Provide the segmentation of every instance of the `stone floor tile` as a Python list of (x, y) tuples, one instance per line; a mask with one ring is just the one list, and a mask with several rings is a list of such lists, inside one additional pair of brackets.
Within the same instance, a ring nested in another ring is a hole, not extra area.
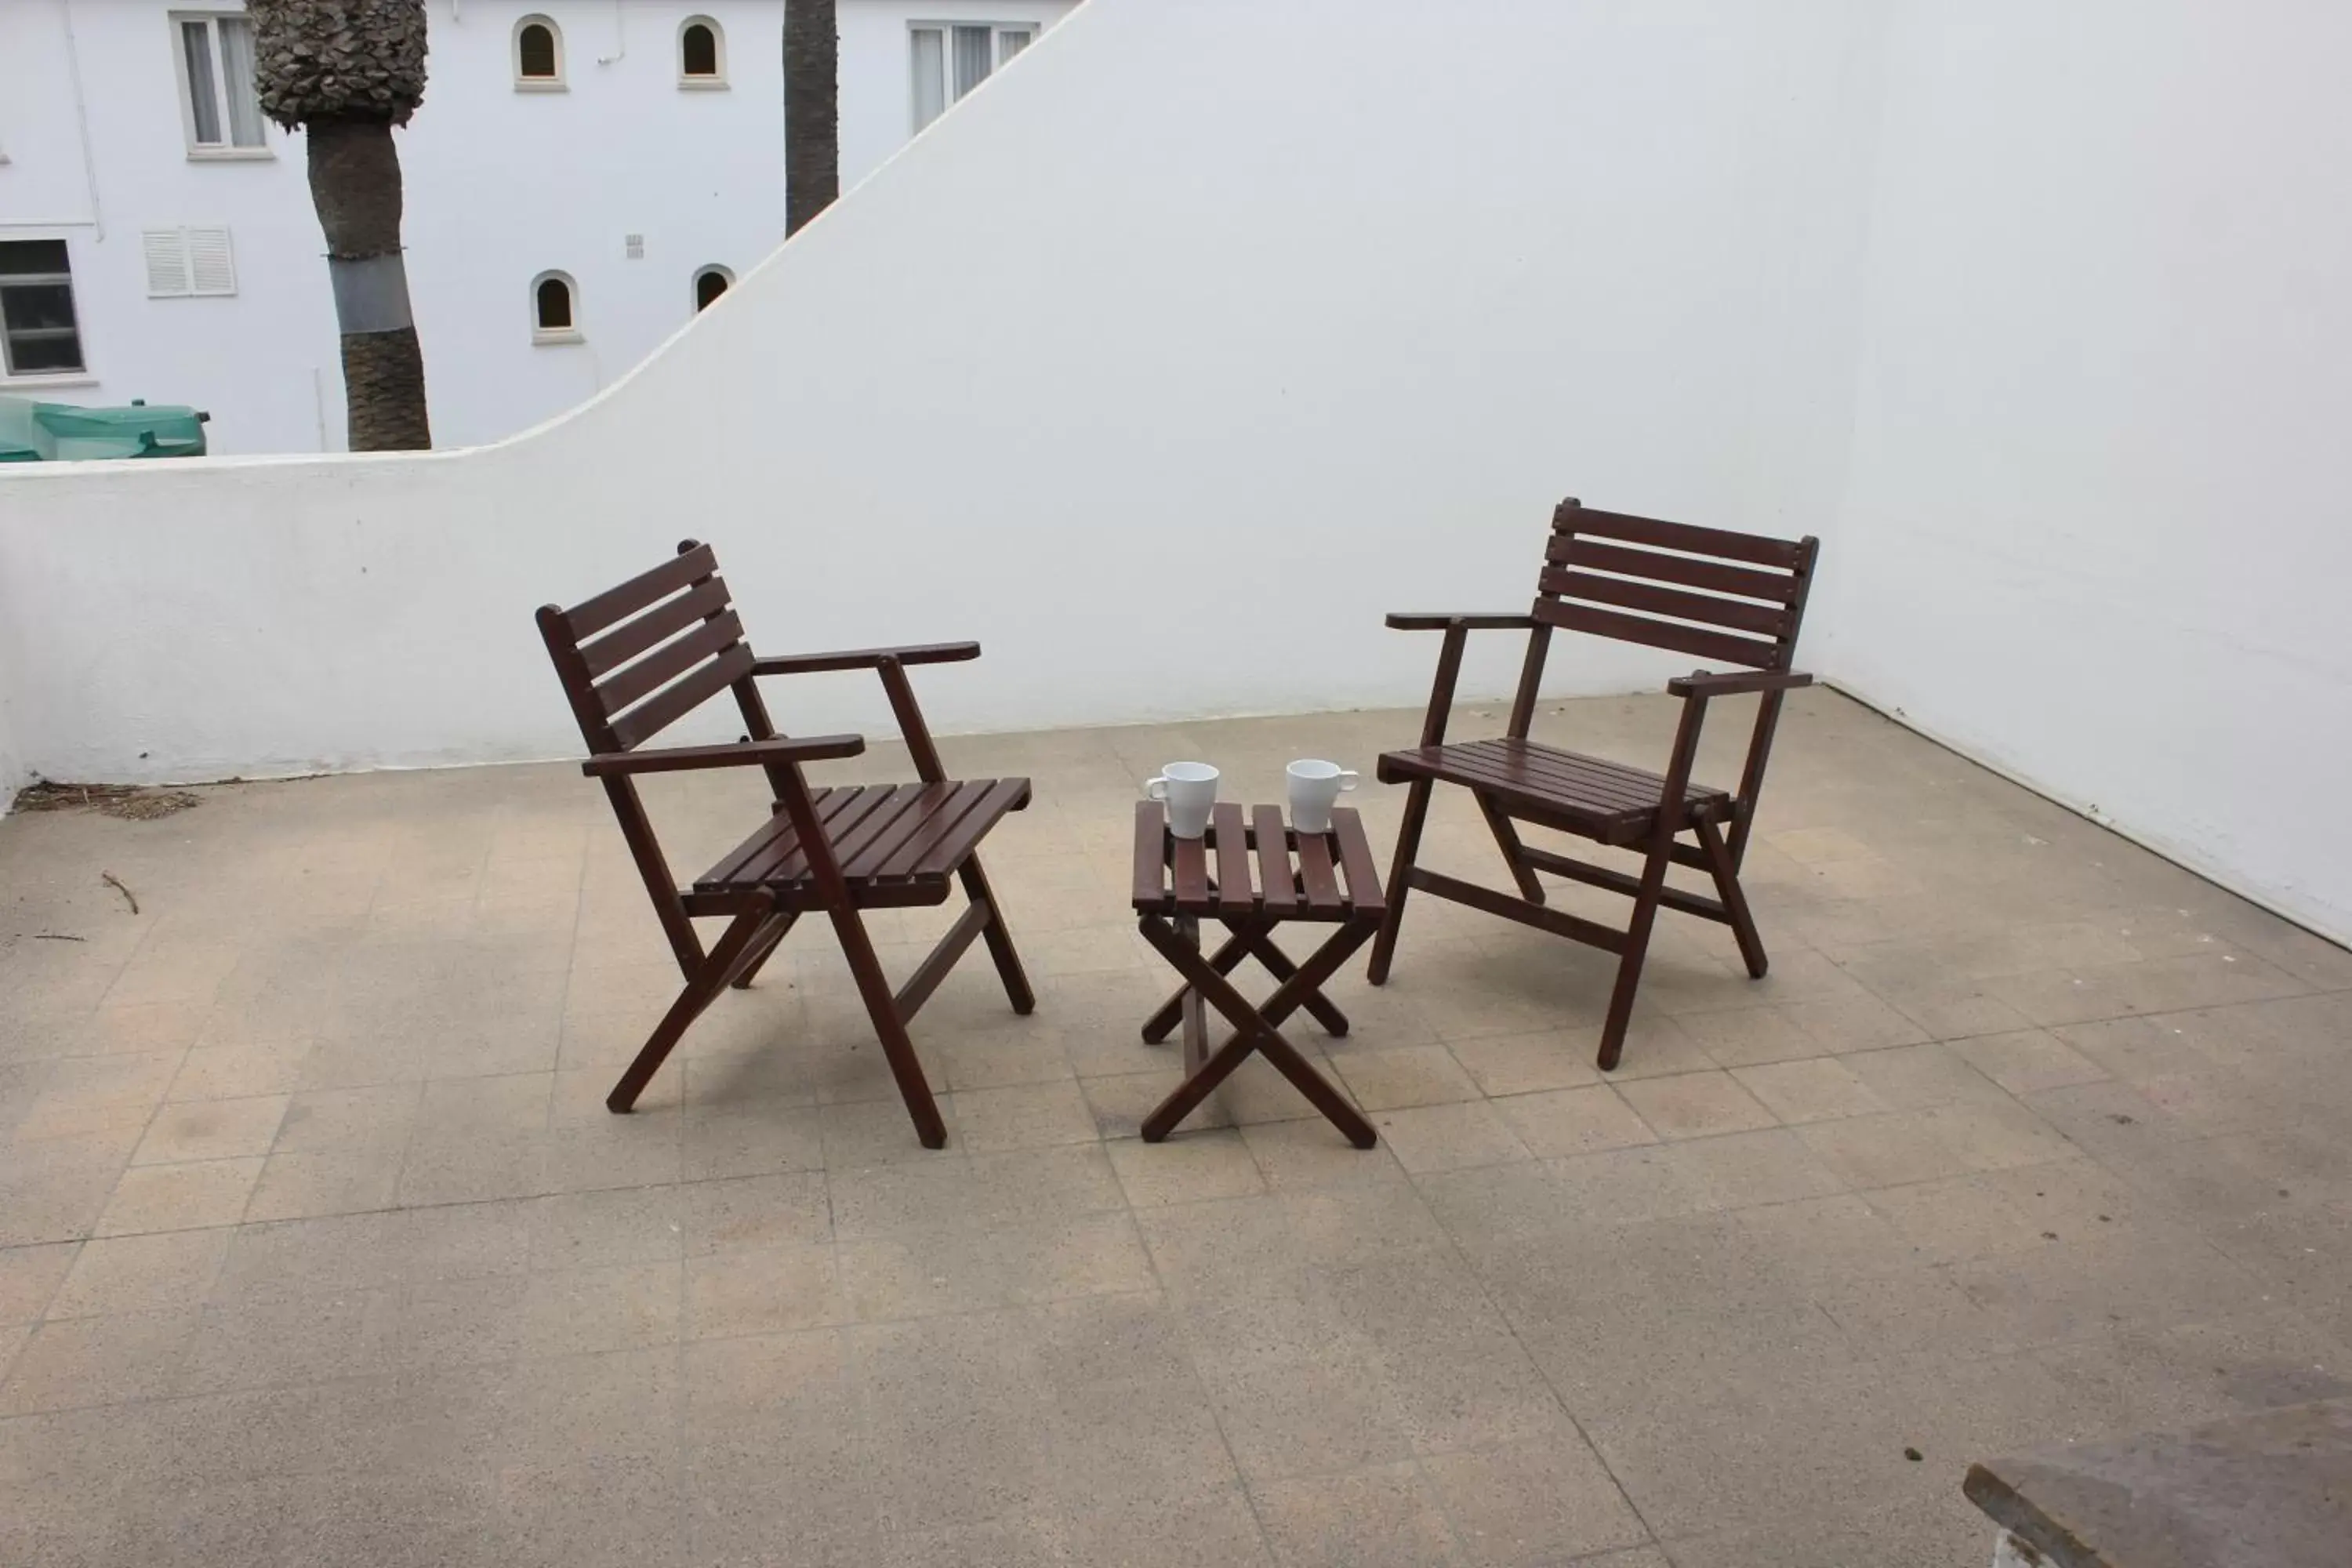
[(1295, 1121), (1248, 1124), (1238, 1129), (1270, 1191), (1298, 1191), (1319, 1187), (1392, 1184), (1403, 1174), (1391, 1149), (1384, 1143), (1369, 1152), (1356, 1149), (1320, 1115)]
[(166, 1393), (178, 1374), (185, 1347), (197, 1327), (198, 1312), (187, 1311), (127, 1312), (51, 1321), (39, 1325), (24, 1342), (0, 1386), (0, 1415), (18, 1415), (157, 1397)]
[(1495, 1106), (1483, 1099), (1466, 1101), (1374, 1112), (1372, 1119), (1379, 1135), (1388, 1142), (1407, 1172), (1423, 1173), (1506, 1163), (1530, 1158), (1529, 1151)]
[(1786, 1125), (1884, 1112), (1892, 1109), (1854, 1075), (1845, 1063), (1834, 1057), (1820, 1057), (1732, 1069), (1735, 1079)]
[(1538, 1157), (1549, 1158), (1591, 1152), (1656, 1141), (1656, 1135), (1611, 1085), (1598, 1084), (1589, 1087), (1518, 1095), (1495, 1100), (1494, 1106), (1529, 1152)]
[(829, 1239), (833, 1232), (826, 1176), (821, 1173), (791, 1173), (691, 1184), (677, 1190), (684, 1251), (689, 1256), (749, 1247), (766, 1247)]
[(1714, 1066), (1728, 1068), (1820, 1055), (1824, 1047), (1799, 1027), (1780, 1006), (1759, 1005), (1681, 1016), (1676, 1022), (1701, 1047)]
[(1721, 1209), (1784, 1203), (1843, 1192), (1847, 1184), (1788, 1129), (1770, 1128), (1671, 1143), (1661, 1150), (1666, 1164), (1704, 1206)]
[(1618, 1091), (1647, 1125), (1666, 1140), (1694, 1138), (1776, 1125), (1773, 1115), (1727, 1072), (1717, 1071), (1642, 1080), (1617, 1087)]
[(1341, 1052), (1331, 1062), (1352, 1099), (1368, 1112), (1480, 1099), (1479, 1088), (1444, 1046), (1432, 1045), (1391, 1049)]
[(1089, 1142), (1099, 1138), (1093, 1115), (1075, 1077), (1044, 1082), (971, 1089), (949, 1095), (945, 1112), (952, 1117), (958, 1146), (976, 1154)]
[(261, 1158), (212, 1160), (179, 1164), (136, 1166), (124, 1172), (99, 1218), (93, 1234), (108, 1237), (233, 1225), (242, 1218), (265, 1163)]
[(1935, 1134), (1928, 1113), (1906, 1111), (1807, 1124), (1793, 1130), (1820, 1160), (1852, 1186), (1863, 1189), (1887, 1187), (1962, 1174), (1979, 1168)]
[(1601, 1079), (1594, 1061), (1598, 1031), (1564, 1029), (1517, 1035), (1482, 1036), (1455, 1042), (1448, 1048), (1485, 1094), (1496, 1098), (1597, 1084)]
[(1267, 1482), (1253, 1489), (1253, 1501), (1278, 1563), (1284, 1568), (1416, 1568), (1457, 1563), (1451, 1531), (1431, 1489), (1413, 1464), (1402, 1462), (1332, 1476)]
[(2015, 1096), (2105, 1079), (2105, 1070), (2051, 1034), (2037, 1030), (2025, 1030), (1949, 1042), (1954, 1053)]
[(205, 1302), (227, 1253), (233, 1235), (229, 1227), (99, 1239), (84, 1244), (48, 1305), (47, 1316), (54, 1320), (117, 1312), (175, 1311), (198, 1308)]
[(1118, 1140), (1106, 1146), (1129, 1205), (1137, 1208), (1260, 1194), (1266, 1184), (1241, 1134), (1233, 1129), (1180, 1133), (1159, 1144), (1146, 1144), (1135, 1140)]
[(1586, 1445), (1573, 1437), (1435, 1457), (1423, 1461), (1424, 1471), (1454, 1523), (1464, 1562), (1482, 1564), (1539, 1564), (1648, 1542), (1648, 1531), (1607, 1470)]
[(347, 1151), (316, 1150), (275, 1152), (265, 1163), (242, 1215), (247, 1221), (265, 1221), (363, 1212), (392, 1207), (395, 1202), (404, 1160), (397, 1148), (361, 1148)]
[(0, 1326), (30, 1322), (42, 1317), (79, 1255), (79, 1247), (72, 1242), (0, 1248)]

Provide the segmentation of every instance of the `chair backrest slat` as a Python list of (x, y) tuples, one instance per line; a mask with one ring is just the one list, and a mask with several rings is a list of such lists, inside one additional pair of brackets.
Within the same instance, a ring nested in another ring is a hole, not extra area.
[(1535, 602), (1535, 618), (1551, 626), (1677, 651), (1701, 658), (1758, 668), (1771, 668), (1780, 649), (1778, 643), (1739, 637), (1690, 625), (1600, 609), (1577, 602), (1543, 598)]
[(713, 577), (682, 595), (665, 601), (650, 611), (580, 647), (589, 675), (599, 679), (686, 628), (728, 609), (730, 595), (723, 579)]
[(1542, 574), (1539, 583), (1543, 592), (1570, 599), (1616, 606), (1776, 638), (1785, 629), (1789, 617), (1785, 608), (1659, 586), (1654, 583), (1569, 571), (1550, 570)]
[(675, 559), (594, 596), (563, 613), (573, 638), (585, 639), (684, 588), (716, 574), (715, 552), (706, 543), (681, 551)]
[[(1532, 613), (1540, 625), (1682, 652), (1717, 663), (1773, 670), (1790, 668), (1817, 544), (1816, 540), (1788, 541), (1588, 509), (1570, 499), (1558, 508)], [(1532, 651), (1513, 717), (1532, 713), (1543, 660)]]
[[(754, 660), (710, 546), (688, 540), (674, 559), (567, 610), (547, 605), (539, 612), (539, 625), (591, 752), (630, 751), (731, 686), (749, 717), (758, 701), (750, 678)], [(762, 734), (773, 732), (762, 721), (751, 726)]]
[(750, 675), (755, 659), (749, 647), (738, 641), (717, 658), (698, 666), (695, 670), (610, 722), (613, 734), (621, 750), (630, 750)]
[[(1793, 572), (1804, 550), (1801, 542), (1586, 509), (1580, 506), (1569, 509), (1574, 516), (1557, 519), (1555, 526), (1580, 535), (1616, 540), (1643, 546), (1744, 562)], [(1572, 530), (1562, 526), (1572, 521)]]
[(1672, 584), (1748, 598), (1786, 604), (1795, 596), (1796, 579), (1788, 575), (1691, 557), (1629, 548), (1569, 534), (1555, 534), (1547, 547), (1547, 563), (1561, 564)]
[(705, 661), (718, 657), (742, 639), (741, 623), (731, 608), (696, 627), (691, 633), (667, 643), (599, 683), (596, 691), (606, 713), (617, 715)]

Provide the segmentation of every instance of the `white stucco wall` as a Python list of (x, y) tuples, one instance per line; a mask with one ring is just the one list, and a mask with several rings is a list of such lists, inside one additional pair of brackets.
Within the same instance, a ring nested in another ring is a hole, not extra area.
[[(437, 447), (494, 441), (551, 417), (611, 384), (690, 319), (692, 274), (709, 263), (745, 273), (780, 242), (783, 223), (781, 0), (429, 0), (429, 84), (424, 108), (399, 138), (406, 199), (404, 239)], [(0, 383), (0, 391), (79, 403), (181, 402), (209, 409), (211, 448), (229, 454), (341, 449), (344, 408), (334, 315), (306, 176), (304, 138), (269, 127), (268, 160), (191, 161), (182, 128), (172, 11), (235, 11), (239, 0), (0, 0), (0, 237), (63, 237), (69, 247), (90, 374)], [(869, 175), (911, 136), (908, 21), (1055, 22), (1076, 0), (841, 0), (842, 170), (845, 184)], [(233, 237), (240, 290), (228, 299), (146, 299), (140, 229), (226, 224)], [(550, 16), (562, 31), (565, 91), (516, 91), (510, 53), (513, 26), (527, 14)], [(580, 343), (534, 344), (528, 309), (531, 280), (549, 269), (576, 279)], [(724, 34), (727, 90), (680, 89), (677, 49), (678, 27), (691, 15), (713, 19)], [(77, 65), (90, 139), (86, 168), (72, 94)], [(626, 255), (629, 234), (644, 237), (643, 257)]]
[[(376, 458), (128, 465), (0, 479), (0, 580), (41, 586), (13, 607), (48, 658), (23, 731), (31, 763), (58, 776), (171, 777), (565, 754), (578, 746), (529, 616), (652, 563), (686, 532), (715, 540), (760, 643), (776, 649), (976, 635), (990, 657), (926, 682), (942, 729), (972, 730), (1412, 700), (1424, 689), (1434, 643), (1380, 629), (1384, 608), (1525, 604), (1553, 500), (1573, 487), (1593, 502), (1795, 534), (1830, 514), (1842, 470), (1876, 50), (1860, 2), (1781, 9), (1517, 3), (1433, 34), (1423, 15), (1355, 2), (1093, 0), (984, 92), (827, 216), (605, 400), (528, 439), (482, 451)], [(1680, 661), (1599, 645), (1558, 659), (1560, 690), (1650, 686)], [(785, 722), (804, 731), (874, 721), (870, 682), (828, 681), (778, 695)], [(1517, 653), (1503, 639), (1470, 679), (1499, 689)], [(1337, 33), (1349, 37), (1349, 69), (1329, 69)]]
[[(1521, 603), (1548, 509), (1558, 495), (1737, 527), (1824, 533), (1826, 572), (1805, 660), (1864, 696), (2326, 931), (2352, 935), (2352, 861), (2325, 815), (2284, 805), (2289, 781), (2335, 776), (2352, 742), (2338, 595), (2352, 564), (2328, 458), (2350, 391), (2352, 221), (2333, 194), (2352, 132), (2331, 77), (2352, 38), (2342, 13), (2279, 0), (2222, 15), (2187, 0), (1976, 6), (1500, 0), (1446, 27), (1353, 0), (1092, 0), (1002, 83), (924, 138), (604, 400), (527, 439), (479, 452), (361, 460), (152, 465), (0, 476), (0, 626), (44, 655), (16, 705), (20, 761), (61, 777), (159, 778), (551, 755), (576, 748), (527, 616), (656, 560), (678, 533), (715, 539), (760, 643), (773, 649), (973, 634), (990, 655), (925, 683), (943, 729), (964, 730), (1417, 700), (1432, 644), (1377, 629), (1382, 608)], [(778, 693), (791, 728), (873, 727), (880, 710), (859, 680)], [(1580, 646), (1555, 664), (1559, 690), (1633, 689), (1672, 664)], [(1514, 650), (1502, 639), (1467, 684), (1499, 690)]]
[(1824, 658), (1839, 679), (1875, 703), (2340, 939), (2352, 939), (2352, 837), (2308, 790), (2352, 773), (2352, 505), (2341, 456), (2352, 389), (2352, 207), (2340, 198), (2352, 141), (2340, 64), (2352, 55), (2352, 9), (2289, 0), (2218, 7), (2193, 0), (1998, 0), (1960, 7), (1922, 2), (1904, 6), (1893, 40), (1853, 468)]

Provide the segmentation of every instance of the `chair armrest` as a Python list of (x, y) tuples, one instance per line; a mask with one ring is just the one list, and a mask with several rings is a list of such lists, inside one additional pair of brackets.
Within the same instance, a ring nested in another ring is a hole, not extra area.
[(1669, 693), (1685, 698), (1695, 696), (1714, 697), (1754, 692), (1780, 691), (1811, 685), (1813, 678), (1810, 673), (1750, 671), (1717, 674), (1701, 670), (1687, 676), (1673, 678), (1666, 683)]
[(764, 766), (855, 756), (865, 752), (865, 738), (855, 733), (800, 738), (780, 738), (709, 746), (669, 748), (595, 755), (583, 763), (583, 773), (592, 777), (756, 765)]
[(754, 658), (752, 673), (755, 677), (880, 668), (887, 660), (906, 665), (971, 660), (981, 656), (980, 645), (975, 641), (905, 646)]
[(1532, 629), (1537, 623), (1531, 614), (1505, 614), (1406, 612), (1388, 614), (1384, 622), (1389, 628), (1412, 631), (1450, 629), (1456, 626), (1470, 630), (1509, 629)]

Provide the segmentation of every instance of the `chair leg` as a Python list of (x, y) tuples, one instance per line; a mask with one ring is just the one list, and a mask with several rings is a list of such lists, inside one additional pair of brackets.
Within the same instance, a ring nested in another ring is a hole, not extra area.
[(1376, 938), (1368, 969), (1368, 981), (1374, 985), (1386, 984), (1408, 894), (1408, 881), (1425, 820), (1433, 785), (1424, 778), (1411, 784), (1386, 889), (1387, 908)]
[(617, 1114), (629, 1112), (645, 1088), (688, 1026), (726, 986), (749, 951), (777, 918), (765, 907), (739, 913), (692, 976), (607, 1098), (608, 1110)]
[(1612, 1071), (1619, 1063), (1658, 905), (1676, 835), (1673, 826), (1663, 821), (1650, 846), (1621, 954), (1620, 965), (1600, 1042), (1597, 1063), (1601, 1071)]
[(1476, 793), (1475, 797), (1522, 897), (1531, 903), (1541, 905), (1545, 902), (1545, 894), (1532, 869), (1524, 859), (1522, 844), (1511, 822), (1485, 793)]
[(778, 949), (798, 917), (797, 911), (783, 915), (778, 920), (772, 933), (761, 942), (746, 961), (731, 984), (739, 990), (751, 987), (760, 971)]
[(1708, 821), (1698, 824), (1696, 832), (1708, 861), (1725, 911), (1751, 978), (1762, 979), (1769, 970), (1769, 960), (1739, 882), (1737, 864), (1717, 825)]
[(968, 858), (959, 870), (959, 878), (969, 900), (986, 907), (990, 921), (982, 932), (1015, 1015), (1027, 1016), (1035, 1006), (1034, 993), (1023, 969), (1001, 909), (975, 853)]
[(928, 1149), (942, 1148), (946, 1141), (945, 1127), (863, 921), (856, 909), (839, 908), (828, 911), (847, 962), (920, 1142)]

